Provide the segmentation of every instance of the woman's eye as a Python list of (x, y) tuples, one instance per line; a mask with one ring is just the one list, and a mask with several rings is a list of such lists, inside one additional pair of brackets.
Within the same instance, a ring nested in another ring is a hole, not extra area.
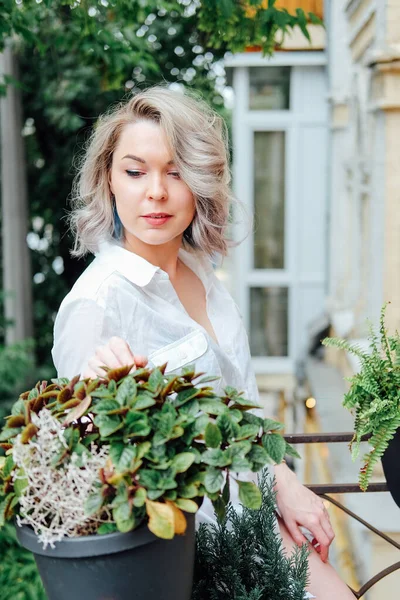
[(180, 174), (177, 172), (170, 172), (172, 173), (169, 173), (175, 177), (180, 178)]
[(132, 177), (138, 177), (143, 174), (141, 173), (143, 172), (132, 170), (126, 170), (127, 174)]

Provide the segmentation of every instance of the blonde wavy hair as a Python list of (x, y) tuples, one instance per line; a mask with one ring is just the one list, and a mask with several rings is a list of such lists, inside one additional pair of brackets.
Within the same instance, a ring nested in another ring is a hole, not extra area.
[(196, 94), (187, 90), (183, 93), (175, 91), (161, 85), (157, 85), (138, 92), (127, 101), (120, 102), (99, 118), (87, 143), (74, 180), (71, 196), (72, 210), (69, 215), (69, 223), (74, 235), (74, 245), (71, 255), (78, 257), (97, 252), (100, 241), (114, 237), (116, 232), (115, 215), (108, 177), (112, 162), (112, 157), (122, 131), (125, 126), (144, 119), (157, 122), (165, 134), (181, 177), (186, 182), (195, 199), (195, 218), (183, 234), (184, 245), (204, 252), (210, 256), (216, 253), (226, 256), (229, 243), (226, 235), (231, 203), (235, 200), (230, 189), (231, 175), (229, 165), (229, 149), (227, 128), (223, 119)]

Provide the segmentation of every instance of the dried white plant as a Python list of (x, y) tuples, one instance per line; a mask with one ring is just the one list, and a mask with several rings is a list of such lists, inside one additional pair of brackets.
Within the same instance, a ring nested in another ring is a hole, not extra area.
[(16, 438), (13, 449), (13, 458), (16, 465), (21, 468), (15, 470), (14, 479), (23, 479), (26, 484), (19, 499), (20, 514), (17, 518), (18, 525), (27, 524), (33, 528), (44, 548), (48, 545), (54, 548), (54, 542), (59, 541), (65, 536), (71, 537), (95, 532), (100, 521), (104, 521), (99, 513), (88, 517), (84, 510), (85, 503), (90, 494), (94, 492), (99, 481), (99, 470), (105, 466), (108, 455), (107, 448), (98, 449), (93, 443), (88, 453), (68, 455), (55, 467), (54, 459), (68, 449), (62, 424), (54, 418), (49, 410), (43, 408), (38, 415), (32, 414), (32, 420), (38, 429), (35, 439), (23, 445), (20, 435)]

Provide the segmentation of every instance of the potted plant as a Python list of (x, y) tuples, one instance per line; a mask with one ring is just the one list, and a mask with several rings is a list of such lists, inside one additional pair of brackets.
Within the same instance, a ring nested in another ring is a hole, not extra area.
[(381, 312), (379, 336), (370, 325), (369, 339), (370, 345), (367, 352), (362, 350), (359, 346), (337, 338), (325, 338), (322, 343), (326, 346), (333, 346), (347, 351), (358, 357), (360, 364), (360, 371), (349, 379), (350, 388), (345, 396), (343, 405), (355, 414), (355, 429), (354, 438), (351, 444), (352, 456), (354, 460), (359, 455), (359, 447), (363, 436), (367, 434), (371, 435), (368, 441), (371, 447), (370, 451), (364, 456), (364, 464), (360, 470), (359, 482), (362, 490), (366, 490), (370, 481), (375, 464), (381, 459), (388, 486), (394, 500), (400, 508), (400, 471), (399, 467), (400, 443), (400, 336), (397, 331), (393, 336), (389, 336), (385, 327), (386, 303)]
[(240, 480), (240, 473), (260, 470), (269, 462), (280, 462), (286, 453), (297, 454), (279, 433), (280, 423), (252, 415), (249, 410), (258, 406), (233, 388), (227, 387), (221, 397), (209, 385), (215, 378), (196, 373), (193, 366), (187, 367), (179, 374), (165, 374), (165, 366), (153, 369), (139, 369), (130, 375), (130, 367), (108, 370), (104, 379), (52, 379), (50, 386), (44, 381), (22, 394), (13, 407), (0, 436), (0, 443), (6, 455), (0, 459), (0, 525), (15, 515), (20, 542), (34, 553), (49, 600), (68, 600), (72, 597), (83, 597), (87, 600), (135, 598), (189, 600), (191, 591), (195, 542), (194, 516), (205, 495), (210, 498), (218, 515), (222, 517), (229, 499), (229, 472), (238, 480), (240, 500), (245, 507), (258, 508), (261, 504), (261, 492), (254, 483)]

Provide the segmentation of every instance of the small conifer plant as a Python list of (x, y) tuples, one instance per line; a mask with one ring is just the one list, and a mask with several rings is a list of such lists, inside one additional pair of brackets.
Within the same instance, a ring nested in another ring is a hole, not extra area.
[(196, 554), (192, 600), (304, 600), (308, 579), (308, 560), (309, 551), (306, 544), (296, 548), (290, 556), (285, 556), (282, 539), (276, 528), (275, 497), (273, 482), (265, 471), (259, 477), (259, 485), (262, 495), (262, 503), (261, 510), (254, 510), (247, 508), (237, 512), (230, 504), (225, 517), (213, 525), (201, 523), (196, 538)]
[(359, 481), (361, 489), (365, 491), (370, 481), (374, 466), (381, 458), (400, 425), (400, 337), (397, 330), (393, 336), (388, 335), (385, 325), (385, 316), (387, 304), (381, 310), (379, 335), (375, 332), (371, 324), (368, 338), (370, 343), (369, 351), (363, 351), (359, 346), (337, 338), (325, 338), (322, 343), (326, 346), (332, 346), (349, 352), (358, 357), (360, 364), (360, 371), (348, 379), (351, 384), (342, 404), (354, 414), (354, 438), (350, 445), (352, 453), (353, 461), (358, 456), (362, 436), (370, 433), (369, 443), (372, 449), (364, 455), (364, 464), (360, 470)]
[(251, 414), (250, 410), (259, 406), (232, 387), (227, 387), (219, 397), (209, 383), (216, 379), (194, 371), (193, 365), (182, 370), (180, 374), (165, 374), (165, 365), (151, 370), (146, 368), (130, 373), (131, 366), (107, 371), (104, 379), (53, 379), (49, 385), (44, 381), (22, 394), (13, 407), (0, 434), (0, 445), (6, 454), (0, 460), (0, 526), (15, 514), (19, 523), (31, 525), (45, 547), (64, 537), (130, 531), (145, 522), (154, 534), (167, 540), (186, 531), (186, 513), (196, 513), (204, 495), (210, 498), (219, 516), (223, 517), (229, 498), (229, 472), (238, 481), (240, 502), (253, 510), (261, 506), (261, 492), (255, 484), (241, 479), (243, 472), (257, 472), (269, 462), (280, 463), (286, 453), (298, 455), (279, 433), (281, 423)]

